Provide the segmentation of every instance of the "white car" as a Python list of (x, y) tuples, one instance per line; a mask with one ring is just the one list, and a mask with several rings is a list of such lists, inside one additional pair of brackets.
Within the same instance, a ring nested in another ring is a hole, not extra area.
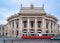
[(57, 37), (50, 38), (53, 40), (60, 40), (60, 36), (55, 36)]

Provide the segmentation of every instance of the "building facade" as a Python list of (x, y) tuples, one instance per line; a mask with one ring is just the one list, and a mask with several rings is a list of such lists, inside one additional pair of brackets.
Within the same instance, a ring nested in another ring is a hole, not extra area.
[(0, 27), (0, 36), (2, 37), (3, 36), (7, 36), (7, 26), (5, 24), (1, 24)]
[(6, 30), (7, 30), (5, 34), (9, 37), (15, 37), (28, 36), (43, 36), (41, 35), (46, 36), (50, 36), (48, 35), (53, 36), (55, 36), (60, 35), (60, 25), (56, 23), (58, 22), (57, 18), (45, 12), (44, 7), (44, 5), (41, 6), (43, 7), (34, 7), (34, 5), (32, 3), (30, 7), (22, 7), (22, 4), (21, 7), (20, 12), (11, 16), (7, 19), (8, 22), (6, 26)]

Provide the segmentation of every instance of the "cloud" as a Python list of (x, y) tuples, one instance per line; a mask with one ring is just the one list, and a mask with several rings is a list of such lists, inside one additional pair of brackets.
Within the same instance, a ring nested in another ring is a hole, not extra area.
[(5, 20), (10, 16), (14, 14), (14, 12), (18, 12), (16, 11), (12, 11), (4, 8), (0, 8), (0, 24), (4, 24), (8, 22)]
[[(45, 10), (47, 13), (51, 13), (52, 15), (56, 16), (58, 19), (60, 15), (59, 14), (60, 14), (60, 12), (59, 12), (60, 10), (59, 10), (60, 9), (60, 5), (59, 5), (60, 4), (60, 1), (57, 0), (0, 0), (0, 24), (4, 22), (5, 24), (7, 18), (15, 13), (18, 13), (20, 9), (20, 4), (23, 4), (23, 6), (30, 6), (31, 3), (33, 3), (35, 6), (41, 6), (41, 4), (44, 4), (45, 5)], [(4, 21), (2, 22), (2, 21)], [(57, 6), (57, 7), (56, 7)]]
[(16, 13), (18, 13), (18, 10), (20, 10), (18, 6), (20, 5), (19, 2), (21, 1), (17, 0), (0, 0), (1, 4), (0, 2), (0, 24), (4, 24), (7, 23), (6, 19), (10, 16)]
[(7, 21), (5, 20), (1, 21), (3, 20), (0, 20), (0, 24), (7, 24)]

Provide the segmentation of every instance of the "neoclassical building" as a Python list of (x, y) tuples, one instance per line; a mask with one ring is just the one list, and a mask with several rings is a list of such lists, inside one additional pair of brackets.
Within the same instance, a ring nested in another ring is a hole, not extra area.
[(7, 36), (7, 26), (4, 24), (0, 24), (0, 36)]
[(44, 7), (44, 5), (43, 5), (40, 7), (34, 7), (34, 6), (32, 3), (30, 7), (22, 7), (22, 6), (21, 4), (21, 8), (19, 12), (20, 13), (15, 14), (11, 16), (7, 19), (8, 23), (6, 25), (6, 33), (5, 34), (9, 37), (15, 37), (28, 36), (43, 36), (41, 35), (46, 36), (44, 35), (48, 36), (50, 35), (51, 36), (55, 36), (60, 35), (60, 26), (58, 23), (57, 25), (58, 19), (52, 15), (49, 14), (45, 12)]

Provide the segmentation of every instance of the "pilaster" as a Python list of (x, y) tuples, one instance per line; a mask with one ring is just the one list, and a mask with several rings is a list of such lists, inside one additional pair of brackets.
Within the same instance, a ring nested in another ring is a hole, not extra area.
[(46, 21), (43, 17), (42, 19), (42, 33), (45, 33), (46, 29)]
[(27, 34), (29, 34), (30, 22), (29, 16), (27, 19), (27, 26), (28, 30), (27, 28)]
[(16, 21), (14, 19), (14, 37), (16, 37)]
[(12, 21), (11, 23), (11, 29), (10, 34), (12, 37), (12, 28), (13, 30), (12, 25)]
[(9, 38), (10, 34), (10, 27), (11, 29), (9, 22), (7, 25), (7, 30), (8, 34), (7, 32)]
[(37, 33), (37, 17), (35, 17), (35, 33)]
[(49, 21), (49, 27), (48, 25), (49, 33), (51, 33), (51, 21)]
[(2, 25), (1, 27), (1, 37), (2, 35)]
[(22, 24), (23, 26), (22, 20), (22, 16), (20, 19), (20, 38), (22, 35)]

